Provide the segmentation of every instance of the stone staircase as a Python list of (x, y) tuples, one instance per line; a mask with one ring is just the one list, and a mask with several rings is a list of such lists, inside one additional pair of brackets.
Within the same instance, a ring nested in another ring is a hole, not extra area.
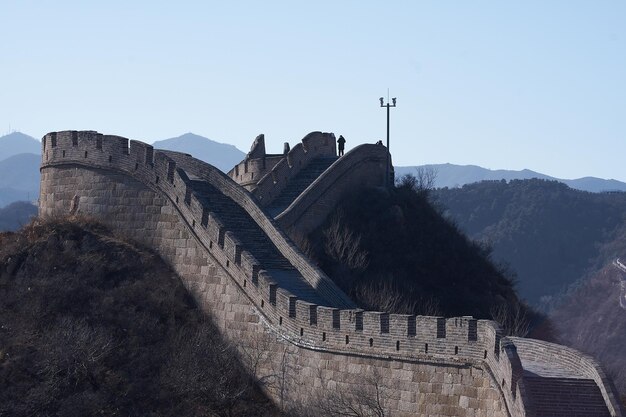
[(536, 417), (607, 417), (611, 416), (601, 392), (595, 381), (591, 379), (587, 379), (583, 376), (565, 372), (561, 369), (554, 368), (549, 364), (533, 363), (525, 362), (524, 367), (524, 382), (528, 395), (532, 400), (532, 405)]
[(599, 388), (593, 380), (587, 379), (551, 378), (532, 376), (525, 376), (525, 384), (536, 411), (536, 417), (611, 417)]
[(275, 217), (284, 211), (306, 188), (335, 162), (339, 158), (334, 157), (320, 157), (313, 160), (303, 169), (289, 181), (287, 185), (279, 195), (274, 199), (270, 205), (265, 208), (270, 216)]
[(189, 184), (193, 193), (203, 206), (207, 207), (221, 222), (226, 230), (235, 231), (245, 250), (249, 251), (272, 277), (279, 287), (288, 290), (302, 300), (319, 305), (329, 305), (329, 302), (322, 297), (302, 276), (298, 271), (280, 252), (272, 241), (243, 208), (208, 182), (194, 177), (189, 177)]

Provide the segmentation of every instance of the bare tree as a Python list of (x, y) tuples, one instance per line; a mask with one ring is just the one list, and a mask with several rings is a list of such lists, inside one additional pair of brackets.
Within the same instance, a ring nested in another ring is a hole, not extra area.
[(270, 355), (271, 349), (270, 336), (263, 332), (255, 332), (242, 340), (245, 342), (238, 346), (238, 348), (241, 358), (247, 366), (255, 380), (261, 385), (265, 385), (267, 381), (271, 376), (260, 376), (260, 367), (266, 365), (271, 359)]
[(180, 331), (173, 343), (173, 349), (169, 359), (163, 370), (162, 379), (170, 390), (174, 392), (177, 396), (192, 401), (199, 400), (206, 404), (210, 404), (218, 415), (231, 416), (235, 407), (249, 392), (252, 388), (252, 382), (247, 376), (239, 364), (234, 350), (231, 345), (215, 336), (214, 329), (204, 326), (197, 330), (187, 329)]
[(436, 169), (430, 166), (423, 166), (415, 168), (415, 174), (406, 174), (402, 176), (397, 180), (396, 185), (402, 188), (407, 188), (419, 193), (426, 193), (435, 188), (437, 173)]
[(39, 371), (49, 383), (51, 388), (56, 389), (57, 385), (65, 384), (69, 381), (75, 385), (93, 379), (97, 369), (106, 358), (115, 349), (114, 338), (102, 328), (90, 326), (85, 320), (78, 320), (71, 317), (64, 317), (59, 320), (56, 327), (49, 329), (45, 336), (48, 343), (48, 348), (45, 352), (41, 367)]
[(507, 336), (511, 336), (524, 337), (528, 335), (530, 328), (530, 321), (524, 309), (521, 304), (517, 303), (512, 307), (506, 304), (502, 303), (491, 308), (490, 314), (491, 313), (493, 320), (497, 321), (502, 327)]
[(424, 191), (431, 190), (435, 187), (437, 176), (437, 171), (434, 167), (430, 166), (424, 166), (416, 168), (416, 172), (417, 184), (418, 190)]
[(282, 347), (277, 351), (275, 346), (272, 342), (271, 337), (277, 337), (266, 333), (259, 333), (250, 337), (244, 346), (239, 347), (241, 357), (248, 367), (257, 383), (272, 393), (278, 400), (278, 406), (282, 411), (293, 401), (290, 397), (290, 389), (297, 384), (296, 371), (296, 366), (292, 362), (289, 349), (292, 347), (289, 343), (281, 343), (276, 345)]
[(438, 300), (431, 296), (425, 297), (407, 297), (406, 292), (383, 277), (379, 279), (359, 286), (355, 289), (355, 296), (360, 303), (372, 309), (391, 313), (406, 314), (414, 314), (438, 316), (442, 314)]
[(307, 257), (311, 258), (315, 258), (315, 248), (313, 244), (310, 239), (296, 228), (292, 227), (287, 230), (289, 236), (296, 245)]
[(331, 258), (354, 270), (362, 270), (366, 269), (369, 263), (368, 256), (368, 252), (360, 248), (361, 242), (361, 235), (355, 233), (347, 228), (345, 224), (343, 211), (339, 210), (334, 217), (329, 227), (323, 231), (325, 239), (324, 249)]
[(313, 404), (308, 407), (309, 411), (307, 415), (311, 417), (316, 416), (341, 417), (384, 417), (387, 415), (385, 411), (385, 402), (389, 399), (388, 390), (382, 384), (383, 378), (376, 369), (373, 374), (367, 376), (359, 379), (359, 383), (346, 386), (338, 386), (331, 391), (329, 390), (317, 396)]

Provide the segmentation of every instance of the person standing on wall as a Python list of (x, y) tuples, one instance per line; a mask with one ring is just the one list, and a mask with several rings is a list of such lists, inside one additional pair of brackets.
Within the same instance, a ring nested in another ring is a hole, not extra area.
[(344, 154), (344, 149), (346, 140), (345, 139), (342, 135), (340, 135), (337, 141), (338, 147), (338, 154), (339, 156), (343, 156)]

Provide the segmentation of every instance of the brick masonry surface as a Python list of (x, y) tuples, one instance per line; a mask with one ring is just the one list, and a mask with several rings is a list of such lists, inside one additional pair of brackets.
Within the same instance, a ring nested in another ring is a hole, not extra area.
[[(448, 318), (389, 314), (359, 310), (324, 274), (307, 260), (290, 241), (277, 223), (268, 217), (252, 195), (221, 172), (184, 154), (154, 150), (149, 145), (119, 137), (87, 132), (66, 131), (46, 135), (43, 140), (40, 210), (41, 217), (64, 216), (73, 213), (94, 217), (126, 236), (156, 250), (177, 272), (200, 306), (212, 316), (225, 336), (237, 347), (244, 362), (277, 404), (285, 407), (373, 397), (377, 392), (389, 416), (515, 416), (538, 415), (524, 385), (524, 370), (518, 350), (525, 349), (534, 352), (533, 360), (553, 359), (553, 352), (541, 342), (503, 338), (496, 322), (465, 317)], [(597, 382), (611, 415), (622, 415), (606, 377), (592, 359), (568, 349), (569, 354), (582, 365), (584, 377)], [(270, 258), (264, 246), (239, 240), (237, 227), (227, 228), (233, 221), (252, 222), (264, 243), (274, 248)], [(228, 218), (222, 207), (236, 207), (241, 218)], [(271, 266), (280, 260), (291, 268), (287, 275)], [(209, 189), (218, 194), (203, 194)]]

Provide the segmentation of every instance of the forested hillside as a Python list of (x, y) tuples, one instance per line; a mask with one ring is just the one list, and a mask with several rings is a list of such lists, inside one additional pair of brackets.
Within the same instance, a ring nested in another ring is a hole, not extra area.
[(242, 368), (233, 347), (220, 338), (217, 328), (196, 306), (178, 278), (155, 254), (116, 237), (101, 226), (83, 221), (70, 222), (33, 223), (17, 233), (0, 233), (0, 416), (225, 416), (276, 415), (276, 410)]
[(620, 299), (621, 274), (617, 269), (611, 266), (606, 266), (591, 277), (565, 299), (551, 314), (551, 321), (559, 337), (559, 342), (573, 347), (591, 355), (602, 363), (613, 379), (617, 387), (624, 395), (626, 400), (626, 353), (624, 349), (626, 342), (626, 311), (620, 305)]
[(489, 181), (468, 185), (461, 188), (435, 190), (433, 198), (447, 217), (453, 220), (471, 237), (492, 247), (494, 259), (509, 264), (518, 276), (520, 295), (536, 306), (549, 309), (568, 288), (589, 273), (599, 269), (617, 254), (610, 244), (619, 238), (619, 231), (626, 223), (626, 193), (603, 194), (591, 193), (574, 190), (557, 181), (533, 180)]
[[(590, 354), (601, 362), (613, 379), (622, 396), (626, 406), (626, 354), (623, 349), (626, 344), (626, 310), (620, 303), (620, 299), (623, 295), (622, 287), (626, 285), (626, 276), (608, 261), (601, 269), (592, 273), (584, 280), (573, 286), (551, 313), (551, 321), (559, 342), (573, 347)], [(599, 248), (599, 259), (611, 260), (619, 256), (623, 262), (626, 258), (626, 223), (618, 229), (613, 239)]]
[(487, 181), (453, 189), (439, 189), (432, 192), (432, 197), (441, 210), (472, 237), (492, 247), (495, 259), (508, 263), (511, 270), (517, 273), (520, 294), (549, 313), (549, 320), (542, 324), (533, 336), (548, 338), (588, 353), (598, 359), (614, 380), (621, 393), (626, 396), (626, 358), (623, 347), (626, 342), (626, 311), (620, 307), (620, 273), (609, 264), (617, 257), (626, 257), (626, 193), (597, 194), (574, 190), (557, 181), (533, 180)]
[(451, 316), (470, 315), (480, 318), (496, 317), (506, 323), (506, 315), (530, 319), (532, 315), (519, 301), (510, 278), (490, 262), (484, 248), (470, 241), (452, 224), (445, 220), (429, 202), (425, 192), (415, 188), (415, 181), (408, 180), (394, 189), (373, 188), (357, 190), (343, 199), (333, 214), (301, 244), (322, 269), (363, 308), (389, 312)]

